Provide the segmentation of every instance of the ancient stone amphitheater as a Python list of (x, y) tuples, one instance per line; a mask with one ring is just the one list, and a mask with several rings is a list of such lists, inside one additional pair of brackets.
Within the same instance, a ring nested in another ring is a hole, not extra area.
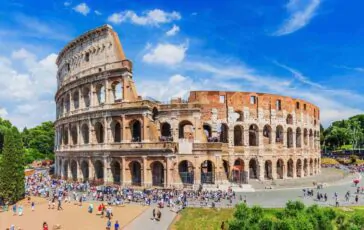
[(320, 115), (318, 107), (303, 100), (277, 95), (249, 92), (191, 91), (187, 101), (180, 98), (171, 99), (168, 104), (138, 96), (132, 73), (132, 62), (126, 58), (117, 35), (110, 26), (106, 25), (87, 32), (66, 45), (57, 58), (58, 71), (57, 75), (58, 87), (55, 97), (57, 107), (56, 134), (56, 175), (71, 180), (89, 181), (96, 184), (119, 184), (127, 186), (149, 186), (176, 187), (200, 184), (246, 183), (250, 180), (272, 180), (308, 177), (320, 173), (320, 152), (319, 133)]

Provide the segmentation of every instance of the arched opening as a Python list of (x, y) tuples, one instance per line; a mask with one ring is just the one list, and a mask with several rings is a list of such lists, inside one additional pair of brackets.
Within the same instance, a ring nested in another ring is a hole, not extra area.
[(304, 163), (303, 168), (305, 178), (307, 175), (308, 177), (308, 160), (306, 159), (304, 159)]
[(73, 160), (71, 163), (71, 172), (73, 181), (77, 181), (77, 162)]
[(278, 159), (276, 164), (276, 168), (277, 172), (276, 170), (277, 175), (277, 179), (283, 179), (284, 171), (284, 163), (282, 159)]
[(298, 127), (296, 130), (296, 147), (298, 148), (302, 147), (301, 139), (302, 139), (301, 129)]
[(266, 160), (268, 161), (265, 161), (264, 176), (265, 179), (273, 179), (272, 174), (272, 162), (270, 160)]
[(203, 127), (204, 133), (208, 142), (212, 142), (212, 137), (211, 139), (212, 135), (212, 130), (210, 125), (206, 124), (204, 124)]
[(211, 160), (205, 160), (201, 165), (201, 183), (204, 184), (214, 184), (215, 178), (214, 171), (214, 166)]
[(89, 128), (87, 124), (83, 124), (81, 129), (82, 133), (83, 144), (88, 144), (89, 142)]
[(96, 180), (101, 181), (104, 179), (104, 168), (103, 163), (99, 160), (97, 160), (94, 164), (94, 166), (95, 176), (94, 176)]
[(243, 112), (239, 110), (238, 110), (234, 112), (238, 114), (238, 116), (237, 121), (240, 122), (244, 121), (244, 119)]
[(77, 91), (73, 93), (73, 101), (74, 109), (78, 109), (79, 107), (79, 92)]
[(98, 121), (95, 125), (95, 131), (96, 139), (97, 143), (104, 143), (104, 129), (103, 125), (99, 122)]
[(194, 128), (191, 122), (184, 120), (186, 121), (181, 121), (179, 124), (179, 138), (182, 139), (188, 139), (193, 140), (194, 138)]
[(67, 94), (65, 100), (64, 104), (65, 102), (65, 107), (67, 114), (70, 110), (70, 96), (71, 95)]
[(308, 131), (305, 127), (304, 132), (304, 145), (307, 146), (308, 144)]
[(221, 126), (220, 134), (219, 136), (220, 138), (219, 137), (220, 142), (224, 143), (228, 143), (228, 126), (226, 124), (222, 123)]
[(135, 142), (140, 142), (141, 140), (141, 122), (138, 120), (134, 120), (130, 122), (130, 128), (132, 140), (130, 141)]
[(83, 180), (84, 182), (89, 180), (89, 166), (87, 161), (83, 161), (81, 164), (81, 169), (83, 176)]
[(293, 116), (290, 114), (288, 114), (286, 119), (286, 123), (289, 125), (293, 125)]
[(302, 163), (301, 159), (298, 159), (296, 163), (296, 176), (298, 177), (302, 177)]
[(317, 159), (314, 159), (314, 174), (317, 174)]
[(121, 142), (121, 130), (122, 132), (121, 126), (119, 122), (116, 122), (112, 123), (112, 131), (114, 142), (115, 143)]
[(258, 167), (257, 160), (255, 159), (251, 159), (249, 162), (249, 178), (252, 179), (257, 179), (259, 178), (258, 171)]
[(310, 129), (309, 134), (309, 143), (311, 149), (313, 146), (313, 133), (312, 129)]
[(83, 97), (83, 99), (85, 107), (88, 108), (90, 105), (90, 89), (88, 87), (84, 87), (86, 88), (83, 88), (83, 93), (82, 91)]
[(69, 137), (68, 132), (68, 127), (64, 127), (63, 132), (63, 143), (64, 145), (68, 145), (68, 135)]
[(66, 160), (65, 162), (64, 160), (63, 167), (63, 177), (66, 181), (68, 178), (68, 166), (69, 162)]
[(77, 128), (76, 126), (72, 126), (71, 128), (71, 132), (72, 144), (75, 145), (77, 144), (78, 136)]
[(164, 167), (162, 163), (158, 161), (156, 161), (151, 164), (152, 178), (152, 185), (154, 186), (158, 186), (163, 187), (164, 185)]
[(194, 169), (193, 165), (190, 161), (184, 160), (180, 162), (178, 168), (181, 181), (184, 184), (194, 184)]
[(263, 129), (263, 144), (266, 145), (271, 144), (271, 135), (272, 137), (271, 132), (272, 130), (270, 126), (269, 125), (265, 125)]
[(313, 159), (311, 158), (309, 163), (310, 169), (310, 174), (312, 177), (313, 173)]
[(122, 93), (122, 84), (119, 82), (114, 82), (113, 84), (112, 82), (112, 86), (113, 100), (115, 102), (117, 102), (121, 100), (123, 96)]
[(249, 146), (258, 146), (258, 134), (259, 136), (258, 130), (258, 126), (254, 124), (252, 124), (251, 126), (250, 124), (249, 131)]
[(287, 163), (287, 177), (293, 177), (294, 167), (294, 163), (292, 159), (289, 159)]
[(276, 144), (283, 145), (283, 140), (284, 136), (283, 131), (283, 127), (279, 125), (279, 126), (276, 127)]
[(236, 125), (234, 128), (234, 146), (243, 146), (243, 127), (239, 125)]
[(223, 160), (223, 164), (224, 172), (227, 180), (228, 179), (229, 180), (230, 179), (229, 174), (229, 164), (227, 160)]
[(131, 177), (133, 187), (134, 186), (141, 186), (141, 181), (142, 183), (141, 176), (141, 164), (137, 161), (131, 161), (129, 165)]
[(113, 183), (116, 184), (120, 184), (121, 180), (121, 168), (120, 163), (116, 160), (114, 160), (112, 161), (110, 166), (113, 179)]
[(157, 108), (155, 106), (152, 111), (152, 117), (153, 121), (156, 121), (158, 117), (159, 113)]
[(293, 148), (293, 133), (292, 128), (288, 128), (287, 131), (287, 147), (289, 148)]
[(232, 176), (233, 182), (238, 183), (245, 183), (246, 181), (245, 169), (245, 165), (243, 160), (239, 158), (234, 161), (234, 165), (232, 169)]
[(164, 141), (172, 141), (171, 126), (169, 123), (165, 122), (161, 124), (161, 140)]
[(106, 91), (105, 93), (105, 87), (102, 85), (97, 85), (96, 88), (97, 101), (99, 105), (104, 104), (106, 99), (105, 95)]

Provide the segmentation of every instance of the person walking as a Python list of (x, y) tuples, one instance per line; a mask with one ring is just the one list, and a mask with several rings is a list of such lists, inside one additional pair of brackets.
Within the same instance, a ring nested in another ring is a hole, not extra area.
[(114, 225), (114, 230), (120, 230), (120, 226), (117, 220), (116, 221)]
[(31, 210), (34, 211), (35, 211), (35, 204), (33, 200), (31, 203)]
[(14, 217), (17, 213), (17, 206), (15, 203), (13, 206), (13, 215)]
[(48, 226), (47, 222), (43, 222), (43, 230), (48, 230)]
[(58, 198), (58, 206), (57, 210), (63, 210), (61, 202), (62, 202), (62, 198), (60, 195)]
[(107, 230), (111, 230), (111, 226), (112, 224), (110, 219), (108, 219), (106, 228)]

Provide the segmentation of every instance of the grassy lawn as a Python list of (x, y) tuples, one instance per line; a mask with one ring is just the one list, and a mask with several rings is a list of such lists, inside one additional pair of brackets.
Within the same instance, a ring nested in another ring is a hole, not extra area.
[[(222, 209), (192, 208), (188, 208), (183, 210), (177, 217), (171, 228), (173, 230), (220, 230), (220, 228), (222, 221), (225, 221), (225, 226), (227, 229), (227, 221), (233, 217), (234, 209)], [(364, 216), (364, 206), (357, 206), (359, 207), (337, 208), (334, 209), (339, 213), (342, 213), (348, 216), (350, 216), (356, 213), (360, 213)], [(280, 209), (264, 209), (268, 215), (272, 215)]]

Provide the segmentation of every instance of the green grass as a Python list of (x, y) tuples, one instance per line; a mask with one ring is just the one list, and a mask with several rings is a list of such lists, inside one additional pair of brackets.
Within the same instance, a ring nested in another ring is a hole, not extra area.
[[(182, 211), (176, 219), (171, 228), (173, 230), (220, 230), (220, 228), (222, 221), (225, 221), (225, 228), (227, 229), (227, 221), (233, 217), (233, 213), (235, 209), (223, 209), (191, 208), (187, 208)], [(345, 211), (341, 208), (335, 208), (337, 213), (341, 213), (349, 217), (355, 213), (359, 213), (364, 216), (364, 206), (359, 206), (355, 207), (349, 207), (347, 208), (354, 211)], [(274, 216), (276, 212), (283, 209), (277, 208), (270, 209), (264, 209), (264, 210), (268, 216)]]

